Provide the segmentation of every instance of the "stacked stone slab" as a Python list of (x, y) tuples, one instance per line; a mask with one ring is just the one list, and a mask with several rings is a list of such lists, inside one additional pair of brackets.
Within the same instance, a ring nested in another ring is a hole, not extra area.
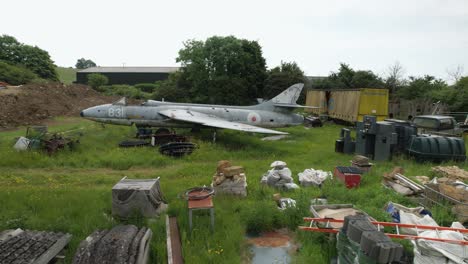
[(338, 233), (338, 239), (337, 248), (340, 255), (340, 262), (347, 263), (390, 263), (400, 261), (403, 255), (403, 248), (400, 244), (392, 242), (390, 238), (376, 228), (368, 219), (365, 215), (354, 215), (352, 216), (346, 216), (342, 230)]
[(97, 230), (81, 242), (73, 260), (73, 264), (101, 264), (105, 263), (122, 264), (143, 264), (148, 263), (149, 257), (149, 247), (152, 235), (151, 230), (144, 227), (140, 229), (133, 225), (119, 225), (110, 230)]
[(218, 162), (217, 170), (213, 177), (212, 186), (216, 193), (223, 193), (236, 195), (243, 196), (247, 196), (247, 184), (246, 177), (243, 166), (233, 166), (228, 160), (223, 160)]

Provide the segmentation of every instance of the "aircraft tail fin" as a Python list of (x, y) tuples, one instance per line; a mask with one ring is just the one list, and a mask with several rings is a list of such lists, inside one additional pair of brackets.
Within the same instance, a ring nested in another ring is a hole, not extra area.
[(296, 102), (299, 97), (304, 85), (303, 83), (298, 83), (291, 86), (287, 89), (272, 99), (270, 101), (274, 103), (275, 104), (288, 105), (296, 105)]

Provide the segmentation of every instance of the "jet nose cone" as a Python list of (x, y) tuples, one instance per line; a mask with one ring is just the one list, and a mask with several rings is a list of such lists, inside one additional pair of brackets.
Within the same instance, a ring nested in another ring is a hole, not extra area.
[(81, 118), (82, 117), (84, 117), (84, 112), (82, 110), (80, 113)]

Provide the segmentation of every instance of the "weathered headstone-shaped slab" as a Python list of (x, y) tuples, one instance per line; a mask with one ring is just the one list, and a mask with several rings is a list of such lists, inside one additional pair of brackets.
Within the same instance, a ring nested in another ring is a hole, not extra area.
[(119, 225), (110, 230), (97, 230), (81, 242), (73, 260), (73, 264), (101, 264), (105, 263), (122, 264), (143, 264), (148, 263), (149, 257), (149, 247), (152, 235), (151, 230), (145, 227), (139, 229), (133, 225)]
[(164, 200), (160, 187), (159, 178), (155, 179), (126, 179), (126, 176), (112, 188), (112, 214), (123, 218), (127, 218), (136, 212), (146, 217), (156, 217), (167, 208), (167, 204)]

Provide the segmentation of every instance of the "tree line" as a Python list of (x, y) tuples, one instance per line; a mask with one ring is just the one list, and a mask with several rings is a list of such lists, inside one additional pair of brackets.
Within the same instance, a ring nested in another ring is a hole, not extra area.
[[(365, 88), (388, 88), (392, 98), (411, 100), (417, 103), (428, 104), (439, 101), (448, 105), (450, 111), (468, 111), (468, 77), (462, 77), (463, 69), (459, 67), (451, 73), (455, 81), (454, 85), (449, 85), (444, 81), (433, 76), (411, 76), (405, 79), (403, 67), (398, 63), (389, 67), (386, 76), (380, 76), (369, 70), (355, 70), (345, 63), (341, 63), (337, 71), (331, 72), (328, 76), (310, 81), (299, 66), (294, 62), (282, 62), (278, 66), (268, 69), (259, 42), (229, 36), (214, 36), (204, 40), (189, 40), (183, 43), (183, 47), (178, 53), (176, 60), (182, 66), (180, 71), (170, 74), (168, 79), (151, 84), (144, 84), (137, 86), (122, 85), (118, 86), (106, 86), (106, 76), (90, 75), (90, 85), (108, 94), (116, 94), (139, 98), (151, 98), (159, 100), (163, 98), (167, 101), (245, 105), (255, 103), (257, 98), (269, 99), (275, 96), (291, 85), (300, 82), (305, 83), (308, 89), (342, 89)], [(3, 35), (0, 38), (0, 80), (12, 84), (21, 84), (30, 82), (36, 79), (44, 79), (50, 81), (59, 81), (54, 63), (47, 52), (38, 47), (21, 43), (11, 36)], [(89, 59), (80, 58), (75, 66), (81, 69), (97, 65)], [(304, 101), (304, 91), (299, 101)]]
[(468, 112), (468, 76), (462, 77), (462, 68), (458, 67), (456, 71), (448, 73), (454, 79), (454, 84), (450, 85), (444, 80), (429, 75), (404, 77), (404, 71), (403, 66), (397, 62), (387, 69), (387, 75), (383, 77), (379, 76), (371, 71), (357, 70), (353, 70), (349, 65), (342, 63), (337, 71), (322, 79), (317, 80), (311, 84), (312, 89), (344, 89), (367, 88), (384, 88), (389, 89), (391, 99), (395, 100), (404, 99), (410, 101), (415, 105), (428, 108), (435, 102), (440, 102), (446, 104), (449, 110), (455, 112)]
[(56, 67), (48, 52), (36, 46), (33, 46), (21, 43), (12, 36), (2, 35), (0, 38), (0, 81), (2, 81), (15, 85), (27, 83), (37, 79), (42, 79), (52, 81), (59, 81), (58, 75), (55, 69)]

